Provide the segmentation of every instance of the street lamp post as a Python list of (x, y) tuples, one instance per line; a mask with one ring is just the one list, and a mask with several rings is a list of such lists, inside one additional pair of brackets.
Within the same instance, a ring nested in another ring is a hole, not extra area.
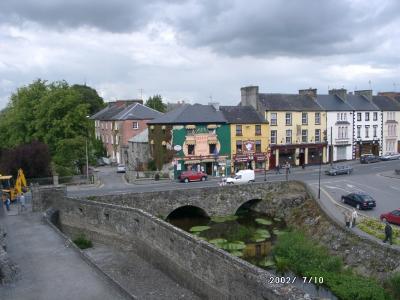
[(89, 181), (89, 172), (88, 157), (88, 139), (86, 136), (86, 144), (85, 142), (86, 146), (85, 144), (86, 152), (86, 176), (88, 183)]
[(322, 155), (321, 148), (319, 153), (320, 159), (319, 170), (318, 185), (318, 199), (320, 199), (320, 193), (321, 187), (320, 189), (321, 175), (322, 159)]

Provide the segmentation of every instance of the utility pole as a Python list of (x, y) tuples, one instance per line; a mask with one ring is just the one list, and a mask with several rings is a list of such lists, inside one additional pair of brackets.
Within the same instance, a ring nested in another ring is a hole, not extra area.
[(332, 131), (332, 125), (330, 128), (330, 164), (332, 167), (333, 161), (333, 144), (332, 140), (333, 142)]
[(143, 102), (143, 88), (141, 88), (139, 89), (140, 93), (140, 98)]

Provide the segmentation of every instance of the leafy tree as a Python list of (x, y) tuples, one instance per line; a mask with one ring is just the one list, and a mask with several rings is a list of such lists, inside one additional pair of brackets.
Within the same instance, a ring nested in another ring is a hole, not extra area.
[(20, 88), (11, 96), (9, 104), (0, 114), (0, 138), (3, 147), (9, 148), (36, 140), (47, 144), (57, 171), (60, 175), (68, 175), (78, 172), (86, 162), (86, 141), (88, 144), (89, 161), (95, 161), (94, 156), (102, 151), (94, 137), (94, 123), (86, 117), (104, 107), (104, 103), (95, 90), (89, 87), (80, 85), (69, 86), (67, 82), (61, 81), (50, 83), (40, 79), (27, 86)]
[(0, 153), (0, 173), (5, 174), (12, 175), (16, 178), (18, 169), (22, 168), (26, 177), (28, 178), (37, 177), (47, 177), (51, 175), (50, 166), (51, 162), (51, 158), (48, 146), (46, 144), (36, 141), (34, 141), (28, 144), (23, 144), (11, 149), (3, 149)]
[(162, 102), (162, 98), (161, 95), (154, 95), (153, 97), (149, 97), (145, 104), (145, 106), (149, 107), (160, 112), (165, 112), (166, 110), (166, 105)]
[(76, 91), (81, 95), (82, 99), (82, 103), (86, 103), (89, 104), (89, 114), (92, 115), (104, 108), (106, 105), (104, 102), (103, 98), (99, 96), (96, 90), (88, 86), (75, 84), (71, 88)]

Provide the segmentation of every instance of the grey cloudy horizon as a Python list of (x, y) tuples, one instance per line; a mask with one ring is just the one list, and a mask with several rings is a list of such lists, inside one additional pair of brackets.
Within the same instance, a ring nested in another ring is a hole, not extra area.
[(26, 85), (39, 78), (51, 81), (65, 80), (71, 84), (87, 84), (96, 89), (107, 100), (137, 98), (143, 93), (143, 98), (159, 93), (168, 101), (185, 100), (191, 102), (207, 103), (210, 99), (226, 104), (236, 104), (240, 97), (240, 87), (248, 85), (259, 85), (262, 92), (296, 93), (298, 89), (313, 87), (325, 94), (329, 88), (365, 89), (372, 88), (374, 92), (400, 90), (399, 70), (400, 2), (395, 0), (335, 0), (316, 1), (312, 0), (255, 0), (251, 1), (233, 0), (219, 0), (211, 1), (189, 0), (110, 1), (100, 0), (1, 0), (0, 5), (0, 109), (5, 106), (10, 96), (18, 87)]

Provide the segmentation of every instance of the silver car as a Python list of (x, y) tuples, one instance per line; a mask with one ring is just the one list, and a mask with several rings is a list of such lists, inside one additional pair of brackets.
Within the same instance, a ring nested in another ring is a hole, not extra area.
[(380, 157), (380, 159), (385, 161), (388, 160), (395, 160), (400, 159), (400, 153), (390, 152), (385, 153), (384, 155)]
[(334, 176), (342, 174), (351, 174), (353, 170), (353, 169), (351, 166), (347, 165), (340, 165), (338, 166), (333, 166), (329, 169), (325, 171), (325, 174), (329, 175)]

